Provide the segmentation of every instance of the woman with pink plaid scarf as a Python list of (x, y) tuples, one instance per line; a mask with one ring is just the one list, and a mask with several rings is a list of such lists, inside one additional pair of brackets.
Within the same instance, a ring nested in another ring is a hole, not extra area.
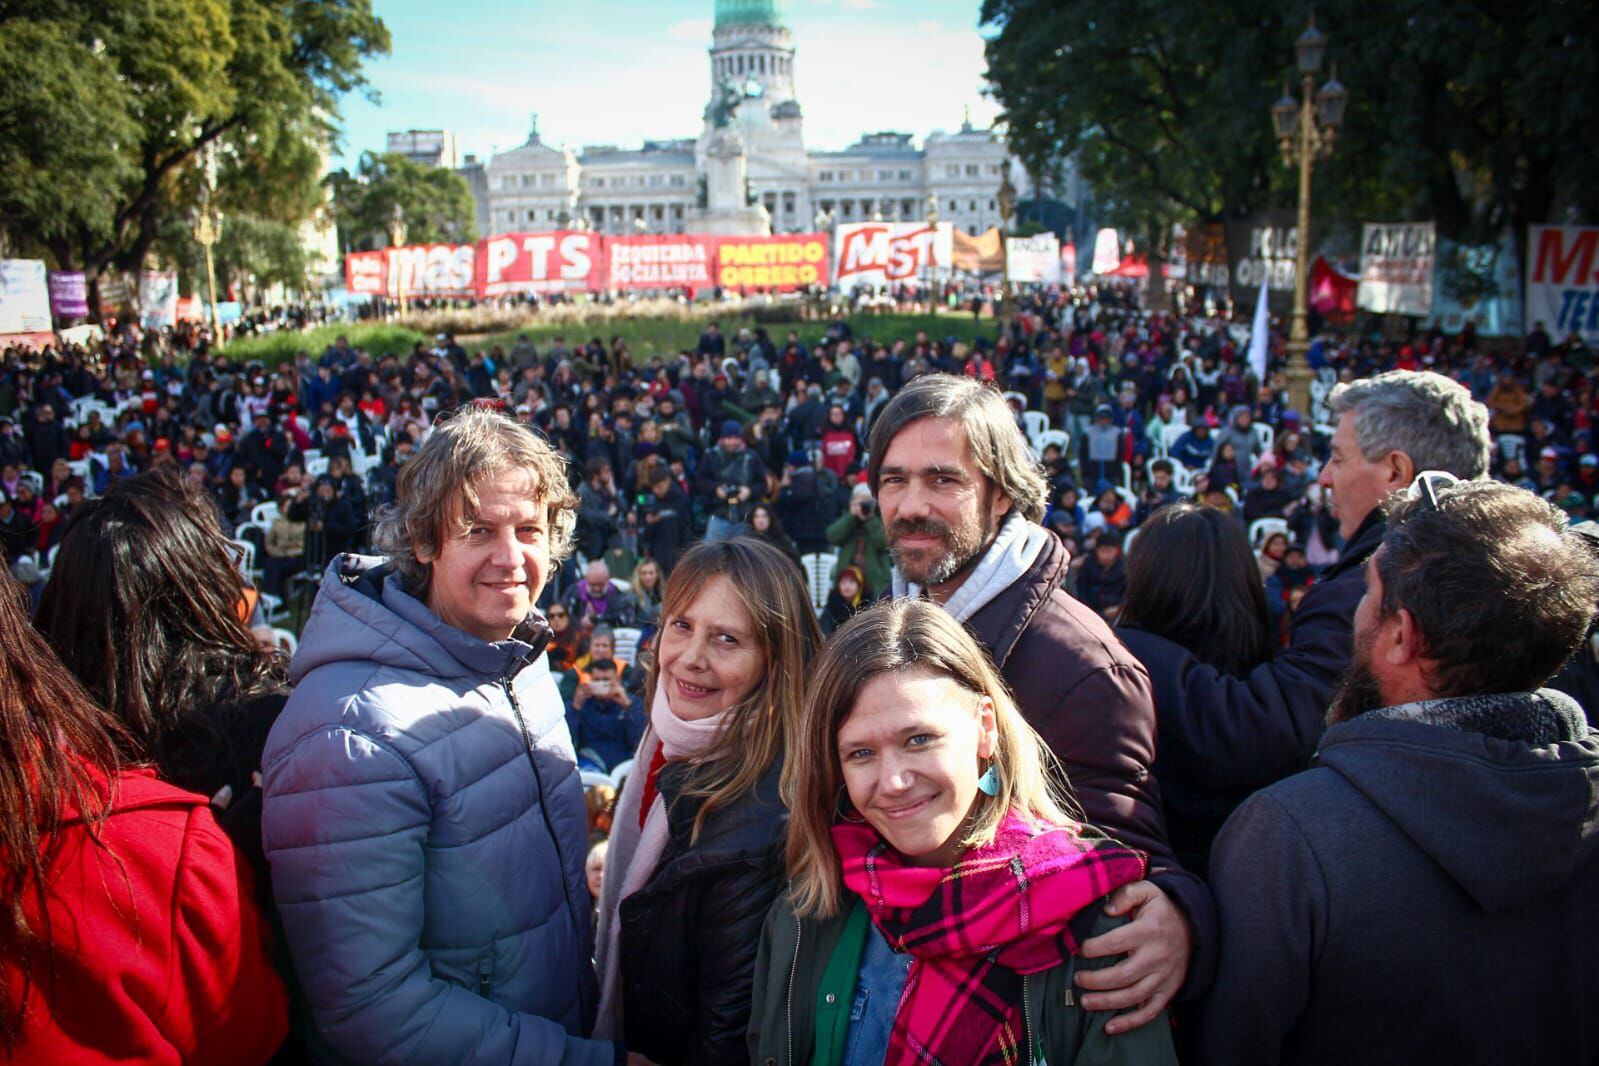
[(1165, 1019), (1115, 1037), (1104, 1034), (1108, 1014), (1081, 1010), (1073, 992), (1074, 968), (1111, 966), (1117, 958), (1079, 958), (1079, 944), (1124, 922), (1105, 915), (1103, 901), (1114, 888), (1143, 878), (1147, 858), (1068, 816), (1046, 747), (1022, 718), (985, 653), (949, 614), (929, 601), (903, 598), (862, 612), (838, 631), (815, 664), (800, 729), (785, 769), (791, 808), (786, 847), (789, 884), (766, 919), (757, 967), (749, 1039), (752, 1062), (768, 1066), (1043, 1064), (1168, 1064), (1177, 1061)]

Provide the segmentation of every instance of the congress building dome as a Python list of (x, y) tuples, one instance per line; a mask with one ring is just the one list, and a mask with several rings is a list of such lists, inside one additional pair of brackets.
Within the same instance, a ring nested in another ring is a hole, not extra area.
[(719, 29), (726, 26), (754, 24), (775, 26), (782, 24), (782, 4), (777, 0), (716, 0), (714, 27)]

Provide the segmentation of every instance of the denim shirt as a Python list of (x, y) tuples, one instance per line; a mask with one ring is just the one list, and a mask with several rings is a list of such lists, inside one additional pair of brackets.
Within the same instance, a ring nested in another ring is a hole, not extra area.
[(866, 944), (862, 955), (847, 1033), (842, 1066), (881, 1066), (885, 1058), (893, 1025), (912, 959), (910, 955), (893, 952), (875, 925), (869, 925)]

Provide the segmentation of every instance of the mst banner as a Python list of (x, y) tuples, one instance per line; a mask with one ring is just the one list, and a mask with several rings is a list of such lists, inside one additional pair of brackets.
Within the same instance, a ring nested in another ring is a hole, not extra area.
[(1576, 331), (1590, 345), (1599, 344), (1599, 226), (1543, 226), (1529, 226), (1525, 319), (1528, 325), (1541, 321), (1550, 335), (1558, 340)]
[(1364, 224), (1363, 229), (1361, 269), (1357, 298), (1358, 308), (1372, 312), (1425, 317), (1431, 314), (1436, 250), (1435, 225), (1428, 223)]
[(952, 263), (951, 223), (938, 223), (936, 228), (926, 223), (868, 223), (845, 223), (836, 227), (837, 254), (836, 279), (840, 290), (849, 292), (860, 286), (888, 286), (916, 280), (931, 269), (951, 267)]

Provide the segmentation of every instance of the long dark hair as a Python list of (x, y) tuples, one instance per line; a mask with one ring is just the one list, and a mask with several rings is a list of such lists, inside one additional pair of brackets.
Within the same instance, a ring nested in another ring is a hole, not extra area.
[[(18, 1037), (20, 1015), (11, 1005), (25, 1002), (31, 979), (28, 966), (36, 945), (50, 943), (46, 871), (62, 842), (60, 826), (65, 818), (79, 816), (94, 839), (113, 801), (120, 735), (118, 724), (96, 706), (30, 623), (25, 610), (26, 592), (0, 565), (0, 898), (0, 953), (21, 961), (22, 990), (9, 987), (6, 967), (0, 965), (0, 1043), (13, 1048)], [(38, 928), (29, 920), (24, 904), (30, 895), (37, 901)]]
[(130, 741), (123, 753), (129, 760), (154, 762), (164, 778), (182, 787), (201, 790), (216, 778), (215, 752), (232, 752), (243, 740), (237, 723), (227, 720), (229, 710), (287, 684), (282, 653), (262, 646), (247, 627), (244, 583), (220, 527), (214, 507), (199, 488), (173, 471), (160, 469), (115, 483), (104, 496), (88, 502), (69, 520), (36, 616), (36, 624), (91, 695), (126, 727)]
[(1234, 518), (1215, 509), (1180, 501), (1157, 509), (1139, 528), (1126, 560), (1126, 593), (1118, 617), (1118, 624), (1146, 629), (1182, 645), (1202, 661), (1226, 673), (1239, 673), (1271, 657), (1270, 621), (1260, 571), (1244, 530)]

